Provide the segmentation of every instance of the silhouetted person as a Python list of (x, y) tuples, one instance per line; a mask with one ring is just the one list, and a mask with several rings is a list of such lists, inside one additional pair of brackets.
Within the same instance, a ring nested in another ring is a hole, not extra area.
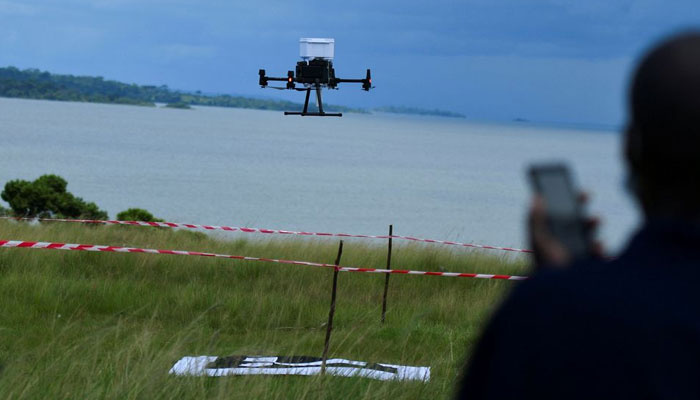
[(625, 157), (630, 187), (644, 214), (644, 224), (620, 257), (610, 261), (594, 260), (569, 264), (567, 252), (547, 233), (545, 204), (535, 198), (530, 216), (530, 230), (534, 249), (544, 262), (531, 279), (516, 287), (491, 320), (474, 350), (457, 393), (459, 399), (700, 399), (700, 32), (690, 32), (667, 40), (647, 54), (638, 66), (630, 88), (628, 128), (626, 134)]

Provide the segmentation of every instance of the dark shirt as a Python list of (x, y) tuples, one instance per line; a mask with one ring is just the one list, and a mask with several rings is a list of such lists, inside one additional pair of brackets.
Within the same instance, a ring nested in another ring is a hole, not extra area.
[(457, 399), (700, 399), (700, 226), (665, 222), (648, 223), (635, 237), (621, 257), (609, 262), (597, 261), (578, 264), (566, 270), (540, 272), (516, 288), (491, 320), (473, 354), (457, 394)]

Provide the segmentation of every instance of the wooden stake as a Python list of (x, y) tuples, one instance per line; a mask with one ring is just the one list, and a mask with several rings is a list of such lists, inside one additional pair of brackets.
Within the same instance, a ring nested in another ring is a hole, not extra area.
[[(385, 282), (384, 289), (382, 306), (381, 323), (384, 324), (385, 320), (386, 309), (390, 275), (388, 272), (385, 277)], [(387, 258), (387, 262), (386, 269), (391, 270), (392, 241), (393, 231), (393, 225), (390, 225), (389, 228), (388, 251)]]
[(340, 240), (337, 257), (334, 264), (335, 266), (333, 276), (330, 308), (326, 332), (326, 336), (322, 358), (321, 371), (321, 375), (325, 375), (326, 363), (329, 348), (336, 303), (337, 281), (339, 272), (338, 268), (341, 258), (343, 246), (343, 241)]

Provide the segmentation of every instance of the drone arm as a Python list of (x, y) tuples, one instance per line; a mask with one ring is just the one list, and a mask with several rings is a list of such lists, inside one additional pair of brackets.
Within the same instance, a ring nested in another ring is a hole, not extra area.
[(266, 76), (266, 73), (264, 69), (259, 69), (259, 77), (260, 75), (259, 81), (260, 87), (266, 87), (269, 81), (274, 81), (287, 82), (287, 89), (295, 89), (294, 82), (295, 82), (294, 75), (293, 71), (288, 71), (288, 77), (272, 77)]
[(266, 77), (264, 78), (268, 81), (288, 81), (288, 78), (278, 77)]
[(334, 84), (343, 83), (362, 83), (362, 89), (366, 91), (368, 91), (372, 88), (371, 83), (371, 74), (370, 69), (367, 69), (366, 79), (348, 79), (336, 78), (334, 82), (336, 83)]

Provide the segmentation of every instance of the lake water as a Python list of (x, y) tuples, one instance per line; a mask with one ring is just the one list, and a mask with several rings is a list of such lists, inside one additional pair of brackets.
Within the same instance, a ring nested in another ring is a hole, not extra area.
[(347, 114), (341, 118), (283, 116), (282, 112), (202, 107), (191, 110), (11, 99), (0, 99), (0, 186), (10, 179), (34, 179), (44, 173), (55, 173), (68, 179), (68, 190), (108, 211), (111, 217), (130, 207), (141, 207), (169, 221), (302, 230), (373, 234), (386, 234), (389, 224), (394, 224), (395, 234), (508, 246), (527, 246), (522, 229), (529, 191), (524, 169), (531, 161), (566, 160), (574, 166), (579, 184), (592, 192), (591, 212), (603, 216), (602, 238), (613, 248), (619, 248), (639, 221), (631, 200), (623, 189), (623, 171), (620, 159), (621, 137), (615, 133), (523, 124), (486, 124), (446, 118)]

